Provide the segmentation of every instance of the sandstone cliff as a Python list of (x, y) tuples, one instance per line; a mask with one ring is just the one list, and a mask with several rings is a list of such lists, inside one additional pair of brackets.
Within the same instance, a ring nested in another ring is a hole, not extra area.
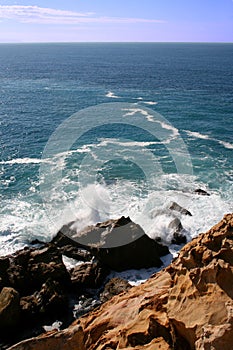
[(200, 235), (189, 243), (181, 250), (178, 258), (168, 267), (152, 277), (142, 285), (132, 288), (127, 292), (114, 297), (96, 310), (74, 322), (69, 328), (59, 332), (50, 332), (35, 338), (24, 341), (10, 348), (9, 350), (84, 350), (137, 349), (153, 350), (160, 349), (164, 350), (171, 349), (183, 350), (187, 349), (232, 350), (233, 344), (233, 214), (229, 214), (217, 225), (208, 232)]

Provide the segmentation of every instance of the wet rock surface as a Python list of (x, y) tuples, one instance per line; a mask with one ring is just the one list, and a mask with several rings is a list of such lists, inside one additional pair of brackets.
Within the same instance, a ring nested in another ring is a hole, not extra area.
[(172, 232), (172, 237), (173, 235), (171, 242), (172, 244), (176, 244), (179, 245), (187, 243), (187, 237), (186, 237), (184, 229), (181, 222), (178, 218), (174, 218), (176, 219), (172, 220), (168, 227)]
[(202, 189), (197, 189), (193, 192), (199, 195), (210, 196), (210, 194), (206, 191)]
[(172, 202), (170, 206), (169, 207), (170, 210), (179, 212), (184, 215), (192, 216), (191, 212), (181, 206), (175, 202)]

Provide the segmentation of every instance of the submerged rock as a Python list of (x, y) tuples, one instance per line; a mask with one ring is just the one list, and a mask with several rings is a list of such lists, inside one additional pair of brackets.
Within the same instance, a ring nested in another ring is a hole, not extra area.
[(37, 350), (52, 349), (75, 350), (134, 349), (174, 349), (178, 350), (193, 349), (201, 350), (205, 349), (226, 350), (231, 350), (233, 342), (233, 224), (233, 214), (229, 214), (218, 224), (205, 234), (201, 234), (181, 249), (179, 257), (166, 268), (153, 276), (142, 285), (130, 289), (125, 293), (114, 297), (96, 310), (74, 322), (69, 328), (59, 332), (48, 333), (35, 338), (24, 341), (10, 348), (9, 350)]

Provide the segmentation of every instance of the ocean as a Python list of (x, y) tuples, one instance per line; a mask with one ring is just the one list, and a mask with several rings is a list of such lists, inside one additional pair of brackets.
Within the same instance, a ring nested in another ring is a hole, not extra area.
[[(188, 239), (206, 231), (226, 214), (233, 211), (233, 128), (233, 44), (143, 43), (85, 43), (55, 44), (0, 44), (0, 127), (1, 141), (0, 172), (0, 255), (9, 254), (29, 244), (33, 240), (50, 241), (63, 224), (75, 220), (77, 229), (108, 219), (128, 216), (142, 227), (150, 237), (161, 237), (174, 255), (180, 248), (171, 244), (170, 221), (176, 217), (180, 219)], [(191, 212), (193, 216), (186, 216), (168, 209), (174, 201)], [(211, 196), (201, 196), (193, 191), (200, 188), (207, 191)]]

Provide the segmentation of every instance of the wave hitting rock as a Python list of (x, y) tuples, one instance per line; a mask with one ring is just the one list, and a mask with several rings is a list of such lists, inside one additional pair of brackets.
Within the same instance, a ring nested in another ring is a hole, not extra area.
[(132, 288), (126, 292), (114, 297), (96, 310), (75, 321), (69, 328), (61, 331), (52, 331), (35, 338), (24, 341), (8, 349), (11, 350), (42, 350), (46, 349), (81, 350), (140, 349), (145, 350), (167, 349), (184, 350), (193, 349), (232, 350), (233, 340), (233, 214), (227, 214), (222, 221), (206, 233), (200, 235), (182, 248), (178, 257), (166, 268), (153, 276), (143, 284)]

